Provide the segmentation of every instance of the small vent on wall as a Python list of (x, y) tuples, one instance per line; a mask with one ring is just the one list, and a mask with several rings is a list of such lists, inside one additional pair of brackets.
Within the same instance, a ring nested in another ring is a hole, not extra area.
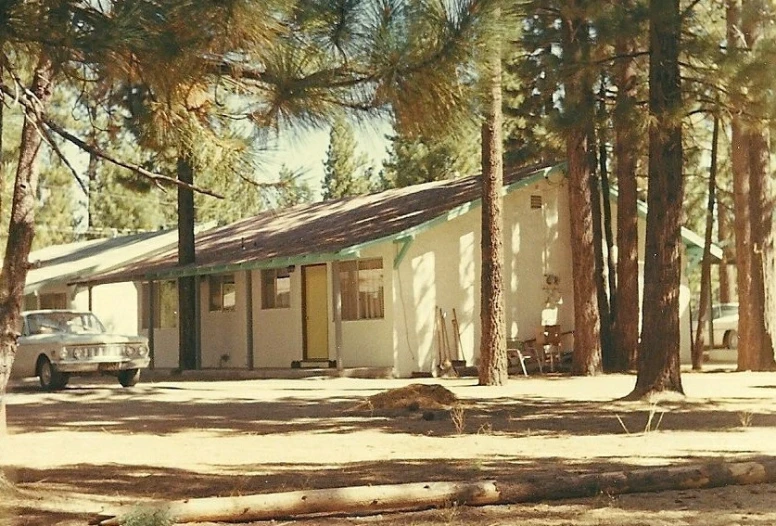
[(541, 209), (543, 205), (543, 200), (541, 195), (531, 195), (530, 198), (530, 208), (533, 209)]

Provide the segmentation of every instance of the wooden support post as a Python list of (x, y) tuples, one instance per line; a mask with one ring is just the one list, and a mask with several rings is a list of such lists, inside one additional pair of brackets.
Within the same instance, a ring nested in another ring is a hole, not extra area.
[(152, 280), (148, 282), (147, 292), (148, 290), (148, 298), (146, 298), (148, 309), (148, 318), (147, 323), (150, 364), (151, 369), (155, 368), (155, 332), (154, 321), (156, 316), (155, 313), (155, 303), (154, 299), (155, 293), (155, 281)]
[(334, 260), (331, 265), (332, 279), (333, 312), (335, 335), (335, 355), (337, 370), (341, 372), (344, 367), (342, 359), (343, 334), (342, 331), (342, 302), (341, 285), (339, 264), (339, 260)]
[(253, 289), (252, 270), (245, 270), (245, 277), (246, 301), (245, 305), (246, 309), (246, 351), (247, 359), (246, 363), (248, 370), (254, 370), (254, 336), (253, 301)]

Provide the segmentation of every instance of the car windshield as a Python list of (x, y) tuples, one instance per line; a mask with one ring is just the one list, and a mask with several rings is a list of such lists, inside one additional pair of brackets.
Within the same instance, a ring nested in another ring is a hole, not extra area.
[(43, 313), (32, 313), (26, 316), (28, 328), (30, 334), (49, 334), (58, 333), (81, 334), (87, 333), (92, 334), (105, 333), (105, 328), (94, 314), (87, 312), (47, 312)]

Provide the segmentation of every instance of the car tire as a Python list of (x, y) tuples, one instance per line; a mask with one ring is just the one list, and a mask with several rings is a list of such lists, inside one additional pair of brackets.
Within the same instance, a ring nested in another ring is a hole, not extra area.
[(138, 383), (140, 376), (140, 369), (127, 369), (118, 372), (118, 379), (120, 383), (123, 387), (130, 387), (134, 386)]
[(733, 350), (737, 349), (738, 343), (738, 333), (734, 330), (730, 330), (725, 333), (724, 339), (725, 347)]
[(57, 372), (47, 357), (41, 357), (38, 362), (37, 371), (41, 388), (47, 391), (54, 391), (64, 388), (67, 384), (69, 380), (69, 374)]

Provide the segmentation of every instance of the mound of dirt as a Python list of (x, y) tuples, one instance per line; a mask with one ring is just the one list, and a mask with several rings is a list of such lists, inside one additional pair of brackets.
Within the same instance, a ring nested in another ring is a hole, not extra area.
[(393, 389), (370, 396), (354, 409), (361, 410), (403, 409), (414, 410), (439, 409), (447, 409), (460, 403), (459, 399), (449, 390), (438, 384), (411, 384), (404, 387)]

